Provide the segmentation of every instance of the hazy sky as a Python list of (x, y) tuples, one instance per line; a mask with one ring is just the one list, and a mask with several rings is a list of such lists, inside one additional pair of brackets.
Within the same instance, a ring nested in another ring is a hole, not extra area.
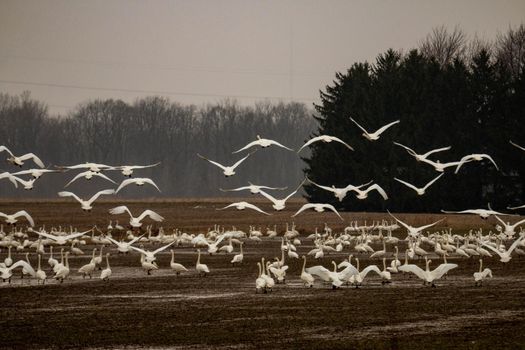
[(470, 35), (493, 39), (498, 33), (525, 22), (525, 0), (453, 0), (357, 1), (277, 0), (175, 1), (92, 0), (88, 1), (56, 0), (0, 0), (0, 92), (16, 93), (29, 89), (33, 96), (49, 104), (51, 112), (64, 113), (78, 103), (94, 98), (119, 98), (132, 102), (137, 96), (162, 95), (184, 103), (216, 102), (230, 96), (244, 104), (263, 99), (292, 99), (308, 103), (318, 101), (319, 90), (330, 84), (336, 71), (343, 71), (356, 61), (371, 60), (388, 48), (403, 49), (414, 47), (433, 27), (444, 25), (452, 28), (457, 24)]

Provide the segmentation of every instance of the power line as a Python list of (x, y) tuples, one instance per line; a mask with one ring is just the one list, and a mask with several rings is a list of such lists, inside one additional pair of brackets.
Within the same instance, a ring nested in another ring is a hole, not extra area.
[[(289, 98), (278, 96), (267, 96), (245, 95), (210, 94), (189, 92), (180, 92), (157, 90), (128, 89), (122, 88), (112, 88), (89, 86), (72, 85), (66, 84), (48, 83), (24, 81), (4, 80), (0, 80), (0, 83), (18, 85), (42, 86), (49, 87), (99, 91), (107, 91), (131, 93), (154, 94), (164, 95), (183, 96), (205, 97), (226, 98), (251, 99), (261, 99), (284, 100), (290, 100)], [(300, 98), (294, 98), (293, 101), (314, 102), (317, 98), (311, 98), (304, 97)]]

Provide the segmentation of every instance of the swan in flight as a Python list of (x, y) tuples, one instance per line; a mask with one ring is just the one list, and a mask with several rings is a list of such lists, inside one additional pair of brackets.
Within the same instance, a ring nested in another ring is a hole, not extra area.
[(444, 220), (445, 219), (441, 219), (431, 224), (426, 225), (418, 227), (413, 227), (403, 222), (397, 218), (388, 211), (388, 214), (393, 218), (400, 224), (407, 229), (408, 233), (408, 235), (414, 237), (414, 238), (418, 236), (422, 230), (429, 228)]
[(237, 191), (250, 190), (251, 195), (252, 194), (259, 194), (261, 189), (274, 190), (285, 190), (288, 188), (286, 187), (271, 187), (259, 185), (255, 185), (252, 183), (248, 181), (249, 185), (250, 186), (245, 186), (233, 189), (224, 189), (220, 188), (220, 191), (225, 192), (232, 192)]
[(525, 204), (520, 206), (514, 207), (507, 207), (507, 209), (514, 210), (523, 209), (525, 208)]
[(395, 121), (388, 124), (380, 128), (376, 131), (372, 133), (370, 133), (360, 125), (352, 118), (350, 116), (350, 120), (358, 126), (363, 132), (363, 136), (370, 141), (374, 141), (379, 139), (380, 135), (389, 128), (394, 125), (399, 123), (401, 121), (399, 120)]
[(524, 151), (525, 151), (525, 147), (519, 145), (511, 141), (509, 141), (510, 143), (511, 144), (519, 149), (520, 149)]
[(131, 241), (127, 242), (119, 242), (112, 238), (113, 237), (106, 236), (106, 238), (117, 246), (117, 252), (127, 254), (130, 250), (132, 245), (144, 236), (144, 233), (143, 235), (133, 238)]
[(464, 160), (445, 163), (441, 163), (439, 160), (435, 161), (434, 161), (427, 159), (423, 159), (422, 162), (426, 163), (432, 166), (438, 172), (444, 172), (446, 168), (452, 167), (456, 167), (460, 166), (464, 163), (472, 161), (472, 159), (468, 159)]
[(355, 186), (350, 184), (343, 188), (336, 188), (333, 184), (331, 187), (325, 186), (320, 185), (308, 178), (306, 178), (309, 182), (317, 187), (327, 191), (332, 192), (337, 199), (341, 202), (346, 196), (349, 191), (355, 191), (359, 189), (372, 183), (374, 181), (368, 181), (370, 182), (357, 186)]
[(255, 146), (261, 146), (262, 148), (266, 148), (272, 145), (274, 145), (278, 147), (283, 148), (290, 151), (294, 151), (294, 150), (283, 145), (276, 141), (269, 139), (261, 138), (258, 134), (257, 136), (257, 140), (251, 142), (247, 144), (247, 145), (236, 151), (232, 152), (232, 154), (238, 153), (248, 149)]
[(455, 171), (455, 174), (457, 174), (462, 165), (467, 162), (474, 161), (482, 161), (483, 159), (487, 159), (491, 162), (492, 162), (496, 169), (499, 171), (499, 169), (497, 165), (491, 156), (487, 154), (470, 154), (461, 158), (460, 162), (457, 167)]
[(479, 259), (480, 266), (479, 271), (480, 272), (475, 272), (473, 275), (475, 282), (475, 286), (482, 286), (482, 283), (483, 279), (488, 278), (486, 277), (492, 278), (492, 271), (488, 268), (484, 268), (486, 269), (482, 270), (482, 266), (483, 264), (482, 259)]
[(142, 186), (147, 183), (153, 186), (160, 192), (161, 192), (157, 185), (154, 182), (154, 181), (149, 178), (131, 178), (125, 180), (120, 184), (115, 192), (116, 193), (118, 193), (124, 187), (134, 183), (138, 186)]
[(14, 176), (22, 175), (26, 175), (30, 174), (34, 179), (38, 179), (46, 173), (59, 172), (61, 172), (59, 170), (43, 169), (27, 169), (29, 170), (18, 171), (20, 172), (11, 173), (11, 175), (16, 175)]
[(0, 212), (0, 217), (1, 217), (5, 218), (5, 222), (10, 225), (12, 224), (14, 225), (18, 222), (17, 218), (22, 217), (23, 217), (29, 222), (30, 226), (34, 226), (34, 222), (32, 217), (24, 210), (22, 210), (10, 215)]
[(354, 149), (349, 145), (340, 139), (336, 137), (327, 135), (319, 135), (321, 136), (314, 137), (312, 138), (303, 145), (297, 152), (298, 153), (299, 153), (305, 148), (316, 142), (322, 141), (322, 142), (326, 143), (330, 143), (333, 141), (340, 143), (347, 147), (349, 149), (353, 151)]
[(499, 255), (500, 259), (501, 262), (506, 263), (510, 261), (511, 259), (511, 255), (514, 250), (517, 246), (521, 244), (525, 237), (518, 237), (513, 243), (507, 250), (501, 251), (498, 249), (484, 242), (480, 242), (481, 244), (482, 245), (491, 250), (495, 253)]
[(243, 201), (240, 202), (236, 202), (228, 205), (222, 208), (218, 208), (217, 210), (224, 210), (233, 207), (237, 209), (238, 210), (243, 210), (247, 208), (255, 210), (266, 215), (272, 215), (262, 210), (256, 206), (247, 202)]
[(296, 190), (291, 193), (286, 197), (283, 199), (277, 199), (269, 194), (261, 190), (260, 189), (260, 194), (262, 195), (273, 203), (272, 206), (274, 210), (279, 211), (283, 210), (285, 208), (286, 202), (286, 201), (298, 192), (298, 191), (302, 186), (306, 180), (306, 178), (297, 188)]
[(80, 198), (75, 194), (71, 192), (65, 191), (58, 192), (59, 197), (72, 197), (78, 201), (81, 205), (81, 209), (85, 211), (89, 211), (92, 209), (92, 205), (93, 203), (99, 196), (104, 195), (110, 195), (115, 193), (115, 190), (111, 189), (107, 189), (98, 192), (92, 196), (89, 200), (83, 200)]
[(19, 183), (23, 186), (24, 190), (31, 190), (34, 188), (34, 184), (37, 179), (33, 178), (29, 180), (24, 180), (7, 172), (5, 172), (0, 174), (0, 179), (6, 178), (10, 181), (12, 182), (16, 189), (17, 187), (18, 189), (18, 183)]
[(155, 212), (151, 210), (145, 210), (141, 215), (137, 217), (133, 217), (133, 216), (127, 206), (119, 206), (109, 210), (109, 214), (115, 215), (122, 214), (126, 212), (130, 215), (130, 224), (132, 227), (137, 228), (142, 226), (141, 222), (144, 218), (149, 217), (153, 220), (159, 222), (163, 222), (164, 218)]
[(83, 177), (87, 180), (91, 180), (94, 176), (99, 177), (106, 180), (111, 182), (116, 185), (117, 185), (117, 183), (105, 175), (101, 173), (97, 172), (94, 172), (90, 170), (87, 170), (78, 174), (63, 187), (67, 187), (78, 179), (82, 178)]
[(81, 236), (90, 233), (88, 232), (93, 232), (93, 228), (87, 231), (74, 233), (68, 235), (62, 236), (58, 236), (48, 233), (40, 231), (32, 231), (39, 235), (47, 238), (53, 240), (56, 245), (64, 245), (68, 243), (68, 241)]
[(197, 156), (215, 165), (223, 170), (223, 173), (225, 177), (229, 177), (235, 175), (235, 168), (236, 168), (251, 155), (255, 152), (251, 152), (253, 153), (250, 153), (246, 156), (235, 163), (234, 165), (230, 166), (224, 166), (217, 162), (211, 160), (197, 153)]
[(525, 219), (522, 220), (515, 223), (511, 225), (510, 222), (505, 222), (500, 218), (496, 215), (494, 215), (497, 220), (503, 225), (504, 229), (503, 235), (504, 233), (508, 238), (513, 237), (515, 233), (515, 229), (519, 226), (525, 223)]
[(21, 156), (16, 156), (6, 147), (2, 145), (0, 147), (0, 153), (4, 152), (5, 150), (11, 156), (7, 158), (8, 162), (16, 166), (22, 167), (25, 161), (32, 159), (35, 164), (41, 168), (45, 168), (45, 166), (43, 162), (36, 155), (32, 153), (28, 153)]
[(327, 209), (332, 211), (337, 214), (338, 218), (339, 217), (343, 222), (344, 220), (338, 212), (333, 205), (329, 204), (315, 203), (305, 203), (294, 215), (293, 213), (292, 217), (298, 216), (297, 215), (304, 211), (309, 209), (313, 209), (318, 212), (324, 212), (326, 208)]
[(489, 203), (488, 207), (488, 211), (487, 209), (469, 209), (461, 211), (449, 211), (441, 210), (441, 212), (449, 214), (474, 214), (479, 215), (482, 219), (486, 219), (491, 215), (501, 215), (499, 216), (506, 215), (513, 216), (516, 214), (506, 214), (502, 213), (492, 210), (492, 209)]
[(109, 170), (113, 168), (109, 165), (94, 163), (87, 162), (85, 163), (69, 166), (59, 166), (56, 168), (63, 169), (87, 169), (93, 172), (99, 173), (100, 172), (104, 170)]
[(399, 146), (403, 148), (419, 162), (425, 160), (432, 154), (449, 150), (451, 149), (451, 146), (440, 148), (434, 149), (427, 152), (423, 154), (417, 154), (415, 151), (408, 147), (402, 144), (397, 142), (393, 142), (394, 144)]
[(381, 196), (384, 200), (388, 200), (388, 196), (382, 187), (381, 187), (377, 184), (372, 184), (374, 185), (370, 185), (367, 189), (363, 190), (359, 188), (353, 188), (352, 191), (356, 192), (356, 198), (361, 199), (366, 199), (368, 196), (369, 192), (376, 190)]
[(435, 182), (441, 177), (445, 174), (441, 174), (439, 175), (428, 183), (423, 187), (421, 188), (419, 188), (405, 181), (395, 178), (393, 179), (416, 191), (419, 196), (424, 195), (426, 190)]
[[(156, 259), (155, 255), (163, 251), (171, 246), (178, 241), (175, 240), (174, 241), (159, 248), (158, 248), (152, 252), (148, 250), (145, 250), (141, 248), (138, 248), (134, 246), (130, 246), (130, 248), (136, 251), (141, 253), (145, 258), (145, 261), (148, 262), (153, 263)], [(143, 245), (140, 246), (143, 247)]]
[(111, 170), (120, 170), (122, 174), (123, 175), (127, 177), (132, 177), (134, 170), (148, 168), (157, 166), (162, 163), (160, 162), (156, 162), (158, 163), (147, 165), (129, 165), (119, 166), (111, 168)]
[(424, 281), (424, 284), (431, 283), (432, 287), (435, 287), (434, 281), (439, 279), (449, 272), (451, 270), (459, 266), (456, 264), (445, 263), (440, 265), (432, 271), (429, 270), (429, 266), (432, 261), (425, 257), (426, 266), (426, 270), (422, 269), (416, 265), (412, 264), (401, 265), (398, 269), (403, 272), (411, 272)]

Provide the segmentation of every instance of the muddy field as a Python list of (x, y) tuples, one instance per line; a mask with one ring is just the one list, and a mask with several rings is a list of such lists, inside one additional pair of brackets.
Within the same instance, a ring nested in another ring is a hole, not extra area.
[[(5, 348), (176, 348), (325, 348), (329, 349), (368, 348), (418, 349), (423, 348), (523, 348), (525, 341), (525, 261), (515, 257), (506, 266), (494, 258), (484, 260), (484, 265), (492, 269), (495, 276), (481, 287), (474, 287), (472, 275), (479, 267), (477, 259), (448, 259), (460, 264), (445, 280), (438, 281), (437, 288), (426, 287), (417, 279), (394, 274), (392, 285), (382, 285), (378, 277), (371, 278), (359, 289), (348, 287), (335, 290), (317, 281), (313, 288), (304, 289), (299, 278), (301, 262), (288, 260), (287, 284), (277, 286), (269, 294), (256, 294), (254, 284), (257, 274), (256, 262), (262, 257), (271, 258), (280, 255), (280, 239), (265, 239), (260, 243), (246, 240), (244, 263), (237, 267), (230, 267), (231, 255), (203, 255), (202, 260), (212, 271), (207, 277), (198, 277), (195, 271), (196, 251), (191, 247), (175, 247), (175, 259), (189, 268), (189, 272), (178, 277), (169, 270), (170, 253), (165, 251), (158, 258), (160, 269), (148, 277), (141, 269), (138, 254), (118, 255), (112, 246), (110, 261), (113, 272), (110, 282), (102, 282), (96, 278), (83, 280), (76, 270), (90, 260), (92, 245), (82, 246), (87, 255), (70, 259), (72, 278), (61, 285), (51, 280), (44, 286), (22, 282), (17, 275), (10, 285), (6, 283), (0, 286), (0, 347)], [(166, 218), (164, 228), (178, 228), (189, 233), (198, 233), (216, 224), (234, 226), (247, 232), (249, 225), (265, 226), (276, 224), (281, 233), (301, 201), (292, 202), (290, 210), (268, 217), (247, 212), (214, 210), (227, 204), (214, 200), (188, 200), (173, 202), (126, 202), (133, 212), (148, 208), (157, 211)], [(30, 203), (0, 202), (0, 211), (28, 210), (39, 226), (72, 225), (88, 229), (95, 223), (104, 230), (109, 222), (108, 209), (121, 203), (99, 202), (92, 213), (83, 213), (77, 205), (66, 201)], [(313, 243), (305, 238), (317, 226), (320, 230), (326, 221), (335, 231), (342, 230), (352, 220), (359, 219), (361, 223), (388, 217), (384, 214), (344, 213), (344, 224), (333, 214), (307, 213), (295, 219), (303, 244), (297, 248), (300, 256), (312, 249)], [(453, 227), (455, 231), (484, 226), (487, 230), (495, 224), (491, 219), (486, 221), (474, 216), (448, 216), (442, 226)], [(321, 264), (328, 267), (331, 261), (341, 262), (351, 251), (347, 248), (341, 253), (327, 255), (320, 261), (308, 260), (307, 266)], [(446, 217), (442, 215), (411, 215), (399, 216), (416, 225)], [(362, 266), (382, 263), (359, 255)], [(127, 223), (126, 216), (117, 216), (121, 224)], [(1, 249), (0, 260), (5, 259), (5, 249)], [(438, 264), (438, 257), (433, 257), (432, 267)], [(45, 262), (48, 276), (52, 273)], [(24, 256), (17, 252), (15, 260)], [(404, 252), (405, 243), (398, 246)], [(396, 234), (404, 238), (403, 231)]]

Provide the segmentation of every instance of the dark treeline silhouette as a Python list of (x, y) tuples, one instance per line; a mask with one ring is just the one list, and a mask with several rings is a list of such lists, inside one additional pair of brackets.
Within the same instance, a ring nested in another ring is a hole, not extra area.
[[(302, 103), (258, 103), (251, 107), (241, 106), (231, 101), (199, 107), (192, 105), (181, 105), (160, 97), (149, 97), (140, 99), (131, 104), (118, 100), (96, 100), (81, 104), (65, 117), (50, 116), (44, 104), (31, 98), (28, 92), (18, 96), (0, 95), (0, 143), (17, 153), (33, 152), (52, 168), (56, 165), (71, 165), (89, 161), (111, 165), (131, 164), (144, 165), (161, 161), (161, 166), (136, 171), (135, 177), (151, 177), (163, 191), (159, 194), (151, 187), (137, 188), (130, 186), (123, 191), (123, 195), (141, 198), (163, 196), (171, 197), (222, 196), (226, 194), (219, 191), (219, 187), (227, 188), (247, 185), (247, 181), (268, 185), (296, 187), (303, 178), (302, 169), (304, 165), (296, 153), (280, 149), (260, 150), (238, 167), (236, 176), (225, 179), (220, 169), (197, 157), (196, 152), (226, 165), (231, 165), (248, 153), (231, 154), (256, 138), (259, 133), (262, 137), (274, 139), (292, 148), (300, 147), (316, 125), (311, 111)], [(20, 188), (16, 191), (7, 179), (0, 180), (0, 192), (3, 197), (56, 197), (58, 192), (78, 171), (69, 171), (63, 174), (49, 174), (36, 181), (34, 190), (29, 193)], [(88, 184), (83, 178), (67, 188), (80, 194), (91, 195), (97, 190), (116, 187), (110, 183), (97, 178)], [(106, 174), (119, 183), (123, 178), (119, 171), (111, 171)], [(13, 172), (19, 169), (2, 162), (0, 169)], [(24, 169), (35, 166), (29, 161)]]
[[(457, 27), (452, 33), (443, 28), (436, 29), (422, 41), (420, 48), (404, 53), (390, 50), (378, 56), (374, 64), (356, 63), (345, 73), (338, 73), (334, 82), (321, 93), (322, 102), (316, 106), (319, 128), (315, 134), (326, 134), (340, 137), (356, 149), (352, 152), (337, 144), (314, 144), (305, 174), (319, 184), (343, 187), (349, 184), (359, 185), (373, 179), (391, 196), (386, 202), (373, 192), (367, 200), (358, 200), (351, 194), (340, 204), (332, 194), (311, 185), (306, 186), (307, 197), (313, 202), (328, 202), (347, 210), (390, 210), (412, 212), (451, 210), (486, 207), (489, 201), (494, 208), (504, 209), (508, 205), (525, 203), (525, 153), (509, 144), (509, 140), (525, 145), (524, 131), (525, 107), (525, 29), (523, 25), (499, 36), (495, 42), (490, 43), (477, 39), (469, 40)], [(397, 177), (421, 187), (439, 174), (430, 165), (418, 162), (400, 147), (393, 145), (393, 140), (402, 143), (421, 153), (439, 147), (452, 146), (452, 150), (429, 157), (442, 162), (458, 161), (465, 155), (473, 153), (486, 153), (492, 156), (500, 168), (500, 172), (488, 161), (467, 163), (456, 176), (452, 168), (422, 196), (392, 179)], [(361, 132), (349, 119), (350, 115), (371, 132), (397, 118), (402, 121), (385, 132), (378, 141), (370, 142), (361, 136)]]

